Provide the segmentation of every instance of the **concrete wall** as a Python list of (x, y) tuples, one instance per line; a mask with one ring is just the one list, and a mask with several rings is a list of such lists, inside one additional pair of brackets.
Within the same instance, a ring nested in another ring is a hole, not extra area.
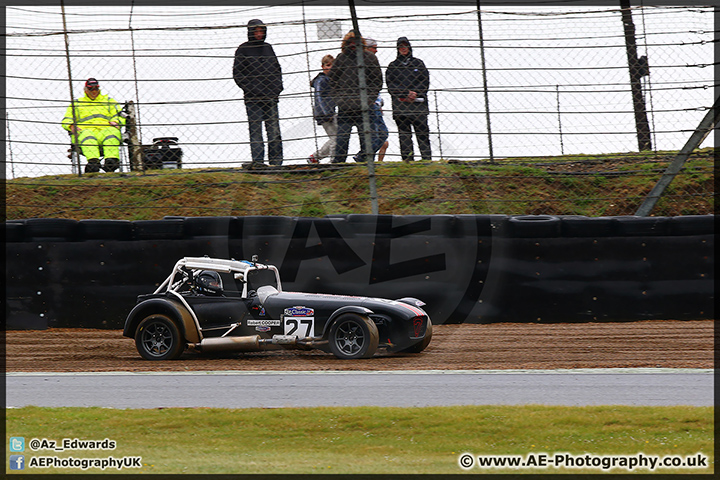
[(168, 275), (175, 262), (184, 255), (245, 259), (257, 254), (261, 262), (279, 266), (285, 290), (359, 295), (395, 298), (414, 296), (425, 301), (434, 324), (449, 323), (628, 321), (650, 319), (705, 319), (714, 317), (714, 216), (655, 217), (611, 217), (468, 215), (400, 216), (347, 215), (321, 218), (275, 217), (170, 217), (155, 221), (40, 219), (6, 222), (6, 300), (7, 326), (11, 329), (59, 327), (121, 328), (138, 294), (149, 293)]

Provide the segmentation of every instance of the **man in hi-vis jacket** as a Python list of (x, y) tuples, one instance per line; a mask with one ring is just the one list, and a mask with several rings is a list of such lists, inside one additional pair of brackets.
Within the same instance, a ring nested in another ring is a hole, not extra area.
[[(86, 173), (99, 172), (101, 168), (106, 172), (111, 172), (119, 168), (119, 146), (121, 142), (121, 126), (125, 124), (125, 119), (121, 114), (121, 108), (116, 100), (100, 92), (99, 82), (94, 78), (89, 78), (85, 83), (84, 96), (74, 101), (68, 108), (62, 121), (62, 127), (72, 135), (72, 142), (75, 143), (75, 134), (77, 134), (77, 142), (88, 162), (85, 168)], [(101, 145), (103, 150), (104, 164), (102, 168), (100, 161), (100, 149)]]

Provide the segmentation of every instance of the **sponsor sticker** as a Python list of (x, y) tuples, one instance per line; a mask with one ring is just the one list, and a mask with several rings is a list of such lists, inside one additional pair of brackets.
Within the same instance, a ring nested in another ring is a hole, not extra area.
[(281, 320), (269, 320), (271, 319), (264, 320), (260, 320), (247, 320), (247, 326), (262, 327), (268, 327), (281, 326)]
[(261, 332), (267, 332), (271, 330), (271, 327), (267, 326), (257, 326), (255, 329), (256, 331)]
[(285, 316), (297, 317), (310, 316), (314, 316), (314, 309), (302, 306), (296, 306), (294, 307), (286, 308), (284, 311)]

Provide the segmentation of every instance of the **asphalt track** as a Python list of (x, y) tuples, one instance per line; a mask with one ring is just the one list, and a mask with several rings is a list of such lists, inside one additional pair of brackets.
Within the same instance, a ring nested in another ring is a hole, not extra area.
[(337, 406), (387, 406), (512, 405), (533, 404), (574, 406), (607, 405), (661, 406), (668, 405), (714, 406), (714, 378), (712, 369), (611, 368), (607, 369), (537, 370), (334, 372), (246, 372), (239, 371), (156, 373), (6, 373), (6, 404), (8, 408), (28, 406), (63, 407), (155, 408), (170, 407), (264, 408)]

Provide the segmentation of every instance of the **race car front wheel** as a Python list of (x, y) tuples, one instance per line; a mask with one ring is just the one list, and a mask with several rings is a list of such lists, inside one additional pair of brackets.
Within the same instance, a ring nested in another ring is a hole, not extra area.
[(379, 341), (379, 337), (377, 327), (373, 321), (366, 317), (350, 313), (340, 316), (333, 324), (329, 333), (329, 341), (330, 349), (335, 356), (341, 359), (351, 359), (368, 358), (373, 356), (377, 349)]
[(184, 346), (180, 332), (176, 323), (168, 317), (161, 314), (152, 314), (143, 319), (140, 323), (136, 331), (135, 337), (136, 347), (141, 356), (147, 360), (169, 360), (174, 359), (180, 356), (184, 350)]

